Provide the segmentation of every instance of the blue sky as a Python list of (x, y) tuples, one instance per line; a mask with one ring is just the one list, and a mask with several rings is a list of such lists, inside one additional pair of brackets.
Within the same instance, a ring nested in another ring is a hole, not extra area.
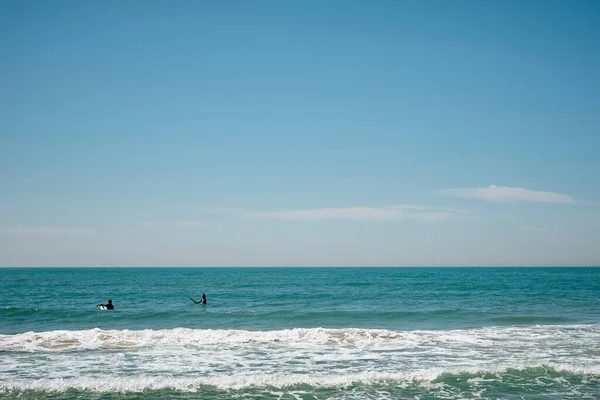
[(0, 265), (7, 266), (434, 265), (600, 265), (600, 4), (594, 1), (302, 1), (208, 2), (0, 1)]

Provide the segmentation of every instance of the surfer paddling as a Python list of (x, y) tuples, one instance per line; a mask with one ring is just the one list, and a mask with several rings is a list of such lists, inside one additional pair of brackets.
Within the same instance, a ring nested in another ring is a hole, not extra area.
[(206, 295), (204, 294), (203, 293), (200, 301), (197, 301), (189, 297), (195, 304), (207, 304)]
[(99, 307), (104, 308), (108, 310), (114, 310), (114, 305), (112, 304), (112, 300), (109, 299), (107, 304), (97, 304), (96, 307)]

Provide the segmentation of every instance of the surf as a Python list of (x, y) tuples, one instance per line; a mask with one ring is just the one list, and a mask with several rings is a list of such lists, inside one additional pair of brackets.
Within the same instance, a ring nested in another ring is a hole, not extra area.
[(329, 344), (402, 344), (440, 346), (465, 343), (501, 346), (511, 343), (513, 347), (516, 343), (564, 342), (569, 346), (580, 346), (586, 343), (600, 342), (600, 324), (580, 324), (576, 325), (542, 325), (476, 328), (472, 329), (442, 330), (410, 330), (404, 331), (380, 329), (348, 328), (337, 329), (327, 328), (304, 328), (258, 331), (227, 329), (198, 329), (186, 328), (131, 330), (105, 330), (97, 328), (86, 330), (60, 330), (41, 332), (28, 332), (10, 335), (0, 334), (0, 351), (63, 351), (93, 349), (113, 349), (176, 346), (202, 346), (253, 343), (276, 343), (280, 345), (302, 343), (318, 345)]
[(370, 389), (419, 387), (424, 388), (456, 387), (459, 382), (472, 388), (497, 385), (532, 385), (543, 380), (547, 383), (545, 388), (587, 384), (600, 388), (600, 369), (596, 367), (576, 369), (544, 364), (515, 368), (496, 368), (479, 370), (475, 368), (433, 368), (410, 372), (379, 372), (369, 371), (360, 373), (319, 375), (315, 374), (253, 374), (230, 376), (218, 376), (170, 377), (142, 374), (123, 377), (119, 376), (100, 380), (98, 376), (82, 376), (65, 379), (43, 378), (35, 380), (18, 380), (0, 383), (0, 393), (11, 393), (27, 391), (61, 392), (72, 390), (106, 393), (111, 392), (143, 392), (169, 389), (182, 392), (201, 392), (207, 388), (240, 391), (247, 389), (267, 388), (276, 389), (316, 389), (331, 388), (346, 389), (353, 387), (366, 391)]

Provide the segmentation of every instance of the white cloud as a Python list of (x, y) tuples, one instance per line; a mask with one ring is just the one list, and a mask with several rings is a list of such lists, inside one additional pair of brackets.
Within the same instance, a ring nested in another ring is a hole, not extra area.
[(508, 187), (492, 185), (488, 187), (456, 189), (447, 189), (436, 192), (438, 194), (458, 197), (479, 199), (494, 202), (526, 202), (549, 203), (574, 203), (572, 196), (554, 192), (535, 191), (522, 188)]
[(8, 227), (6, 228), (0, 228), (0, 235), (5, 236), (67, 236), (65, 235), (74, 236), (91, 235), (98, 232), (92, 229), (82, 228), (51, 227)]
[(250, 212), (246, 213), (246, 217), (257, 218), (272, 218), (288, 220), (316, 220), (337, 219), (360, 220), (410, 220), (433, 221), (441, 221), (451, 219), (457, 212), (457, 210), (446, 208), (438, 208), (419, 205), (391, 205), (382, 207), (363, 207), (329, 208), (311, 209), (257, 212)]

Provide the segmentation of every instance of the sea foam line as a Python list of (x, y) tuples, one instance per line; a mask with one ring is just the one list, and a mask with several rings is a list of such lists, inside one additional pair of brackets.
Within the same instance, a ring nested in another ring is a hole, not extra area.
[(62, 330), (42, 332), (28, 332), (11, 335), (0, 335), (0, 351), (27, 352), (58, 352), (80, 350), (110, 349), (119, 350), (152, 347), (166, 347), (232, 345), (250, 343), (265, 344), (269, 343), (284, 344), (295, 344), (302, 343), (320, 345), (334, 345), (338, 344), (357, 345), (368, 343), (402, 343), (413, 346), (424, 342), (428, 343), (437, 342), (444, 344), (501, 345), (506, 342), (551, 340), (556, 341), (571, 341), (574, 336), (586, 342), (600, 342), (600, 324), (592, 325), (545, 325), (502, 327), (494, 327), (441, 331), (396, 331), (380, 329), (365, 329), (353, 328), (337, 329), (315, 328), (301, 328), (267, 331), (228, 330), (178, 328), (157, 330), (102, 330), (97, 328), (88, 330), (72, 331)]
[(270, 374), (238, 375), (207, 377), (183, 377), (138, 375), (127, 377), (111, 377), (105, 380), (106, 376), (62, 378), (58, 379), (46, 378), (31, 380), (14, 380), (10, 382), (0, 382), (0, 392), (12, 391), (37, 390), (63, 392), (71, 389), (98, 392), (136, 392), (166, 389), (188, 392), (196, 392), (203, 386), (211, 386), (221, 390), (240, 390), (250, 388), (267, 388), (288, 389), (303, 385), (319, 388), (344, 388), (358, 384), (365, 386), (378, 385), (391, 385), (401, 387), (412, 385), (427, 387), (440, 386), (444, 377), (461, 375), (470, 382), (476, 384), (485, 380), (494, 380), (501, 381), (505, 375), (519, 373), (532, 374), (529, 380), (534, 381), (541, 377), (548, 377), (552, 374), (567, 374), (585, 376), (600, 385), (600, 366), (588, 367), (575, 367), (556, 364), (557, 365), (535, 365), (518, 367), (501, 367), (485, 370), (474, 368), (434, 368), (411, 372), (378, 372), (372, 371), (352, 374), (318, 375), (288, 374)]

